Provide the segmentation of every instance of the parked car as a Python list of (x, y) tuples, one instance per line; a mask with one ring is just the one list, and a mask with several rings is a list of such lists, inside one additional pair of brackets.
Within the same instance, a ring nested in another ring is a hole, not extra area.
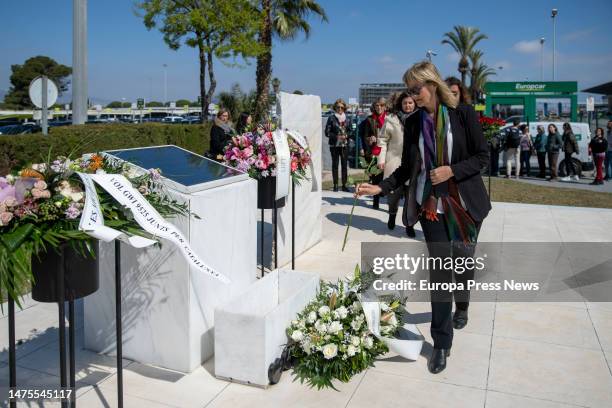
[(0, 127), (0, 135), (12, 135), (27, 134), (36, 133), (41, 131), (41, 127), (36, 125), (9, 125)]
[(163, 123), (171, 123), (175, 124), (179, 123), (183, 123), (184, 119), (183, 117), (179, 116), (166, 116), (168, 117), (164, 117), (161, 121)]

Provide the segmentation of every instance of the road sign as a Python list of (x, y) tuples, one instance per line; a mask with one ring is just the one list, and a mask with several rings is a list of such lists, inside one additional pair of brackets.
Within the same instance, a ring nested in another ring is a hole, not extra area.
[(137, 101), (137, 108), (139, 109), (143, 109), (144, 107), (144, 98), (138, 98)]
[(176, 102), (170, 102), (170, 106), (169, 107), (173, 109), (177, 108), (176, 107)]
[(97, 112), (101, 112), (102, 110), (102, 106), (98, 104), (99, 105), (95, 105), (95, 107), (94, 107)]
[[(29, 90), (29, 95), (32, 102), (35, 106), (39, 108), (43, 108), (43, 80), (42, 76), (38, 76), (30, 83)], [(55, 104), (57, 100), (58, 94), (58, 89), (53, 80), (47, 79), (47, 108)]]
[(358, 103), (357, 98), (351, 97), (349, 97), (349, 105), (357, 105)]
[(587, 112), (591, 112), (595, 110), (595, 100), (593, 96), (589, 96), (586, 100), (586, 108)]
[(137, 109), (137, 103), (133, 102), (131, 104), (131, 109), (133, 110)]
[(69, 104), (65, 104), (64, 108), (66, 111), (70, 110), (70, 106)]

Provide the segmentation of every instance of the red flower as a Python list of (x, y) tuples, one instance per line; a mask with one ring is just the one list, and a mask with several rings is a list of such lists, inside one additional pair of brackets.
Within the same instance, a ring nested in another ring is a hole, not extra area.
[(381, 147), (377, 146), (373, 146), (375, 147), (372, 147), (372, 155), (377, 156), (379, 155), (381, 151)]

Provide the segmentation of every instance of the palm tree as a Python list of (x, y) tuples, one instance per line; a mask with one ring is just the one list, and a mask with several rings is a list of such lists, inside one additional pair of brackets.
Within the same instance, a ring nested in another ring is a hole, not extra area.
[(482, 33), (481, 34), (479, 28), (460, 26), (453, 26), (454, 31), (445, 33), (443, 37), (442, 44), (449, 44), (460, 56), (460, 60), (458, 66), (458, 70), (461, 75), (461, 81), (464, 87), (466, 75), (469, 69), (469, 63), (468, 59), (478, 42), (489, 37)]
[(314, 0), (259, 0), (262, 14), (261, 28), (259, 34), (259, 41), (267, 50), (257, 58), (256, 75), (256, 97), (255, 120), (259, 121), (266, 115), (269, 107), (268, 99), (272, 66), (272, 39), (273, 35), (282, 41), (294, 40), (301, 32), (308, 38), (311, 31), (311, 27), (307, 20), (311, 14), (318, 15), (322, 21), (328, 21), (324, 9)]
[(483, 63), (479, 63), (476, 70), (472, 69), (472, 76), (473, 90), (474, 100), (476, 100), (478, 95), (484, 88), (489, 76), (496, 75), (496, 71), (492, 68)]
[(472, 100), (476, 101), (475, 77), (476, 79), (478, 67), (481, 63), (482, 55), (483, 57), (483, 51), (474, 49), (469, 55), (469, 59), (471, 63), (470, 78), (471, 76), (470, 83), (470, 92), (472, 96)]

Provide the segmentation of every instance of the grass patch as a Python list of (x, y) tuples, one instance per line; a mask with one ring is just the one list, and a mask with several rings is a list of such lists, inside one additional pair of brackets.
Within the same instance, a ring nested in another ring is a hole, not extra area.
[[(580, 207), (605, 208), (612, 208), (612, 193), (599, 192), (577, 189), (558, 187), (552, 187), (536, 185), (508, 179), (493, 177), (491, 180), (492, 201), (516, 203), (550, 205)], [(356, 175), (351, 178), (357, 183), (366, 182), (367, 178), (362, 175)], [(325, 181), (323, 184), (323, 190), (331, 190), (333, 186), (332, 181)], [(487, 177), (483, 177), (485, 187), (488, 191), (488, 182)]]

